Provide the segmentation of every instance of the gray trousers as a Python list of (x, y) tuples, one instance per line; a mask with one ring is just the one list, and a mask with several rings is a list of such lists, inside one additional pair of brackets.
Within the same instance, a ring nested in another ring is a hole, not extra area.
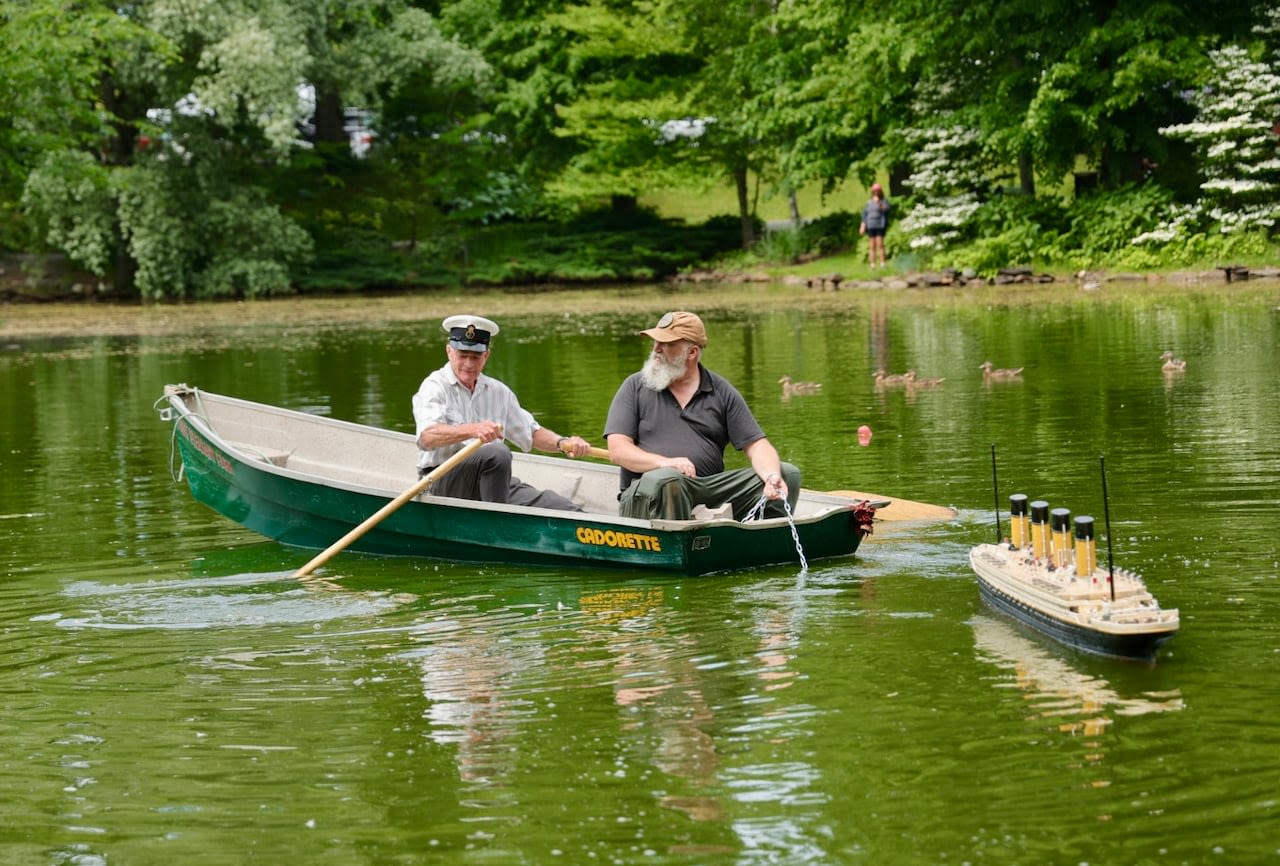
[(436, 480), (428, 490), (429, 494), (498, 503), (573, 511), (583, 510), (569, 499), (552, 491), (539, 490), (511, 475), (512, 451), (502, 440), (485, 445), (442, 477)]
[[(694, 506), (699, 505), (714, 507), (731, 502), (734, 519), (741, 521), (759, 501), (763, 493), (764, 483), (752, 468), (747, 467), (710, 476), (691, 478), (672, 468), (659, 468), (645, 473), (628, 487), (620, 497), (620, 516), (646, 519), (689, 520)], [(788, 489), (787, 501), (793, 512), (801, 488), (801, 474), (797, 467), (785, 462), (781, 464), (781, 473)], [(781, 501), (770, 499), (765, 508), (765, 517), (785, 516)]]

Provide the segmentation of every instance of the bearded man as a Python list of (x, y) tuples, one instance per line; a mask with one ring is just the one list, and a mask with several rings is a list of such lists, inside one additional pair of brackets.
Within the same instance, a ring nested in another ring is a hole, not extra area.
[[(793, 510), (800, 491), (800, 472), (794, 465), (782, 461), (738, 391), (728, 381), (702, 367), (701, 358), (708, 341), (702, 320), (692, 312), (678, 311), (665, 314), (655, 327), (638, 332), (654, 341), (652, 352), (641, 370), (626, 378), (613, 398), (604, 430), (611, 461), (621, 467), (620, 515), (645, 519), (688, 520), (697, 504), (712, 507), (731, 503), (735, 520), (743, 520), (763, 496), (767, 499), (766, 516), (782, 516), (784, 501)], [(730, 442), (747, 456), (751, 466), (725, 472), (724, 450)]]

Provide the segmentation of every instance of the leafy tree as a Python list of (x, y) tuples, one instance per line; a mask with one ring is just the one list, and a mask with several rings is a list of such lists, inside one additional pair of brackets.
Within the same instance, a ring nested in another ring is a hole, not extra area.
[(441, 8), (441, 23), (446, 32), (480, 52), (492, 72), (487, 97), (479, 107), (489, 141), (505, 146), (485, 155), (496, 158), (505, 175), (498, 185), (520, 192), (519, 216), (540, 217), (562, 212), (538, 196), (546, 182), (559, 176), (570, 159), (582, 149), (577, 139), (560, 134), (562, 121), (555, 107), (574, 101), (585, 82), (570, 46), (580, 38), (558, 22), (567, 4), (562, 0), (451, 0)]
[[(111, 273), (118, 289), (136, 288), (145, 297), (225, 294), (251, 296), (290, 290), (292, 277), (311, 255), (311, 241), (281, 205), (287, 201), (276, 182), (283, 168), (307, 162), (300, 130), (307, 113), (298, 89), (307, 82), (317, 87), (316, 134), (322, 144), (340, 137), (344, 100), (351, 96), (375, 105), (379, 97), (396, 96), (399, 85), (454, 86), (483, 65), (471, 52), (442, 35), (430, 15), (402, 0), (333, 3), (328, 0), (238, 0), (194, 8), (183, 0), (151, 0), (122, 7), (90, 2), (65, 11), (62, 26), (83, 38), (68, 40), (62, 51), (70, 61), (44, 69), (45, 92), (53, 92), (62, 74), (77, 120), (97, 119), (97, 137), (52, 133), (62, 121), (47, 110), (32, 120), (42, 132), (27, 139), (46, 144), (25, 182), (24, 205), (43, 224), (45, 240), (100, 275)], [(51, 0), (36, 0), (36, 10), (12, 15), (5, 38), (35, 29), (59, 9)], [(309, 162), (314, 176), (330, 175), (331, 161)]]
[(757, 102), (772, 89), (767, 69), (777, 52), (774, 25), (775, 7), (761, 0), (754, 2), (715, 4), (666, 3), (662, 10), (675, 24), (693, 55), (703, 60), (690, 80), (690, 117), (665, 124), (663, 146), (683, 164), (686, 174), (700, 179), (693, 187), (715, 180), (730, 179), (736, 192), (740, 236), (743, 249), (751, 248), (756, 239), (755, 201), (748, 184), (751, 176), (784, 182), (779, 176), (777, 155), (760, 120), (765, 107)]
[(666, 124), (699, 117), (689, 96), (691, 78), (700, 64), (675, 21), (650, 0), (612, 5), (593, 0), (549, 16), (550, 22), (575, 36), (567, 49), (581, 87), (572, 101), (555, 106), (560, 122), (555, 134), (572, 140), (577, 148), (561, 173), (551, 184), (551, 192), (574, 200), (611, 198), (620, 207), (629, 207), (642, 192), (681, 182), (680, 163), (670, 145), (680, 141)]
[[(18, 225), (20, 218), (15, 209), (32, 166), (47, 155), (74, 152), (91, 156), (91, 160), (61, 159), (52, 173), (69, 184), (64, 196), (69, 204), (83, 206), (100, 200), (105, 178), (89, 169), (90, 163), (109, 165), (128, 164), (143, 116), (129, 118), (154, 90), (143, 75), (132, 75), (140, 56), (153, 68), (164, 64), (173, 52), (161, 37), (144, 29), (127, 10), (100, 3), (81, 4), (70, 15), (59, 0), (0, 0), (0, 124), (0, 201), (9, 213), (0, 243), (8, 236), (10, 244), (30, 236)], [(95, 225), (72, 231), (66, 239), (89, 244), (84, 251), (105, 273), (113, 257), (112, 234), (118, 234), (109, 221), (94, 217)], [(105, 230), (106, 240), (94, 239)]]
[[(1181, 213), (1185, 232), (1201, 231), (1210, 219), (1229, 229), (1275, 225), (1277, 199), (1276, 80), (1277, 14), (1255, 0), (1125, 2), (1111, 0), (870, 0), (855, 7), (837, 0), (741, 0), (735, 3), (613, 0), (232, 0), (223, 3), (0, 0), (0, 246), (49, 245), (116, 286), (146, 297), (290, 292), (318, 247), (324, 268), (357, 241), (388, 259), (400, 256), (390, 242), (409, 240), (405, 272), (430, 257), (469, 256), (477, 227), (512, 220), (564, 220), (609, 200), (624, 208), (653, 188), (698, 190), (728, 177), (737, 189), (741, 243), (753, 244), (757, 196), (787, 196), (814, 183), (829, 190), (853, 174), (865, 183), (885, 171), (910, 193), (902, 236), (931, 251), (994, 232), (981, 257), (985, 266), (1002, 255), (1062, 255), (1064, 244), (1113, 253), (1117, 236), (1147, 228), (1142, 212), (1181, 192), (1173, 179), (1201, 170), (1203, 206)], [(1084, 160), (1110, 197), (1076, 210), (1107, 222), (1106, 240), (1069, 230), (1019, 230), (1014, 222), (1062, 214), (1032, 199), (1038, 187), (1057, 184)], [(344, 127), (353, 105), (379, 132), (368, 159), (353, 158)], [(987, 186), (1013, 178), (1025, 194), (973, 213)], [(562, 273), (562, 250), (546, 257)], [(1251, 35), (1259, 15), (1272, 27)], [(675, 260), (665, 251), (648, 268)]]

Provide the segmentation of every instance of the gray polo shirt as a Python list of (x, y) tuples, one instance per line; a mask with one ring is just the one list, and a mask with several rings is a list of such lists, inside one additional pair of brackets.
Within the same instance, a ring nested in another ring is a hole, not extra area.
[[(727, 380), (712, 373), (699, 364), (700, 387), (683, 410), (668, 389), (658, 392), (644, 386), (639, 373), (632, 374), (620, 386), (610, 406), (604, 434), (623, 434), (631, 437), (638, 447), (668, 457), (682, 456), (692, 460), (699, 478), (724, 472), (724, 448), (731, 442), (739, 451), (761, 438), (765, 438), (765, 434), (740, 394)], [(621, 487), (625, 490), (639, 475), (624, 468), (621, 472)]]

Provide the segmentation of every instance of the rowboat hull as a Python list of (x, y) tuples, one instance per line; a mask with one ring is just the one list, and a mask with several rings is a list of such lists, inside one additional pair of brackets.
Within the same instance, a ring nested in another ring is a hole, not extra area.
[(1032, 562), (1027, 551), (1010, 550), (1008, 545), (979, 544), (972, 549), (970, 559), (978, 580), (980, 595), (989, 606), (1069, 646), (1098, 655), (1151, 660), (1179, 628), (1178, 610), (1162, 610), (1135, 575), (1116, 573), (1117, 583), (1125, 585), (1117, 602), (1107, 599), (1105, 571), (1076, 581), (1065, 569), (1049, 570), (1044, 562)]
[[(456, 561), (535, 565), (603, 566), (695, 575), (800, 561), (796, 538), (807, 560), (853, 555), (870, 523), (869, 508), (842, 498), (805, 492), (792, 529), (786, 518), (741, 523), (724, 518), (689, 521), (653, 521), (622, 518), (616, 514), (617, 468), (580, 461), (515, 453), (513, 474), (536, 486), (556, 488), (584, 506), (581, 513), (511, 506), (425, 495), (407, 502), (354, 542), (350, 549), (367, 553)], [(158, 404), (163, 418), (173, 423), (173, 438), (193, 498), (249, 529), (289, 546), (324, 549), (415, 483), (416, 446), (412, 436), (218, 395), (183, 386), (169, 386)]]

